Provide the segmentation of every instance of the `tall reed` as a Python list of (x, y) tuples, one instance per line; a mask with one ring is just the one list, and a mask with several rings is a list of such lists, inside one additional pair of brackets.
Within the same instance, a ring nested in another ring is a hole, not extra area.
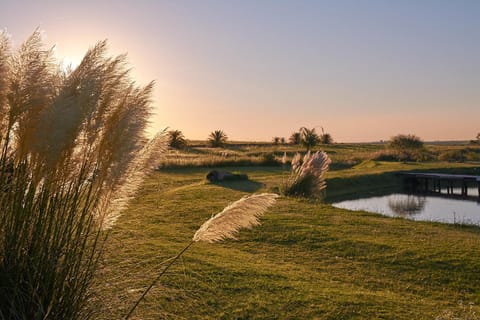
[(146, 146), (144, 134), (151, 108), (150, 98), (153, 82), (144, 87), (137, 87), (130, 78), (125, 55), (112, 58), (106, 56), (107, 42), (100, 42), (88, 51), (78, 68), (64, 72), (55, 60), (51, 49), (45, 49), (38, 29), (15, 51), (11, 49), (9, 37), (0, 31), (0, 300), (0, 319), (89, 319), (95, 308), (89, 305), (90, 288), (106, 236), (102, 230), (125, 205), (125, 201), (135, 192), (154, 154), (161, 151), (162, 140), (159, 136)]

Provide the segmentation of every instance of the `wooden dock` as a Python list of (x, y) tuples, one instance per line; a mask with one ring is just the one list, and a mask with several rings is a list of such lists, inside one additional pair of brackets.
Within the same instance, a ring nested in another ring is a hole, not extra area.
[(433, 173), (411, 172), (399, 172), (398, 175), (403, 177), (411, 182), (415, 187), (420, 188), (427, 192), (437, 192), (441, 194), (442, 188), (446, 188), (447, 195), (454, 195), (454, 187), (460, 187), (461, 192), (460, 196), (468, 196), (468, 186), (475, 186), (478, 190), (478, 196), (480, 199), (480, 176), (470, 175), (459, 175), (453, 174)]

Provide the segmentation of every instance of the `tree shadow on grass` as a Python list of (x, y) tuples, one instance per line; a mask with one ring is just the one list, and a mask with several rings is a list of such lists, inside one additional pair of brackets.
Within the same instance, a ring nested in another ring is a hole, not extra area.
[(255, 181), (249, 180), (231, 180), (233, 181), (211, 182), (211, 184), (216, 185), (221, 187), (235, 190), (239, 191), (252, 193), (266, 186), (265, 185), (265, 184)]

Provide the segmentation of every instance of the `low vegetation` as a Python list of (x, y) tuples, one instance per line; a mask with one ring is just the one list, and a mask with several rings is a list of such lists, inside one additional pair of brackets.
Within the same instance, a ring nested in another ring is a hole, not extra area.
[[(412, 221), (334, 208), (330, 203), (334, 199), (398, 187), (394, 172), (400, 170), (434, 170), (442, 172), (465, 172), (478, 175), (479, 148), (475, 145), (427, 145), (414, 135), (394, 136), (386, 148), (380, 144), (332, 144), (332, 137), (324, 131), (319, 137), (314, 128), (293, 133), (288, 147), (283, 138), (274, 139), (272, 144), (227, 144), (227, 135), (221, 130), (212, 131), (206, 144), (187, 144), (181, 131), (173, 130), (168, 133), (169, 152), (165, 152), (161, 134), (147, 144), (144, 134), (149, 115), (152, 84), (138, 88), (129, 77), (125, 56), (106, 57), (106, 42), (101, 42), (89, 51), (75, 70), (63, 71), (54, 60), (52, 51), (43, 47), (39, 33), (35, 33), (14, 53), (7, 36), (0, 32), (0, 319), (89, 319), (120, 319), (134, 315), (142, 319), (303, 318), (341, 319), (479, 319), (480, 262), (476, 254), (480, 241), (479, 227)], [(244, 178), (208, 184), (204, 178), (210, 167), (230, 166)], [(264, 225), (239, 235), (238, 230), (259, 225), (258, 217), (278, 199), (279, 204), (264, 216)], [(157, 170), (142, 184), (149, 166), (156, 161), (164, 154)], [(416, 211), (424, 203), (408, 202), (402, 206)], [(119, 214), (138, 193), (123, 215)], [(194, 242), (196, 249), (187, 251)]]
[[(199, 244), (182, 256), (152, 289), (135, 313), (136, 318), (147, 319), (203, 318), (207, 319), (240, 318), (270, 319), (275, 317), (287, 319), (311, 318), (332, 319), (465, 319), (479, 313), (480, 263), (476, 254), (480, 240), (479, 228), (390, 218), (364, 212), (355, 212), (334, 208), (330, 204), (301, 198), (283, 197), (262, 219), (262, 225), (239, 235), (238, 240), (215, 244)], [(247, 174), (250, 180), (215, 184), (205, 183), (206, 168), (165, 169), (157, 172), (148, 179), (138, 197), (111, 231), (97, 299), (107, 301), (99, 319), (122, 318), (163, 266), (163, 262), (181, 250), (201, 224), (228, 204), (245, 195), (273, 190), (286, 178), (281, 167), (239, 167), (227, 169)], [(437, 162), (423, 163), (382, 162), (367, 160), (349, 168), (329, 171), (326, 176), (328, 187), (326, 201), (343, 196), (389, 188), (398, 182), (392, 172), (402, 170), (442, 170), (446, 167), (451, 172), (479, 173), (478, 165)]]

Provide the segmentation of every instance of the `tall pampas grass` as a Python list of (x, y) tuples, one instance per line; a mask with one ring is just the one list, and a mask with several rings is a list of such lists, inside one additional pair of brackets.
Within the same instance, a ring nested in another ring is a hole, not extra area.
[(191, 242), (176, 255), (170, 261), (166, 266), (152, 282), (143, 293), (130, 310), (124, 319), (129, 319), (139, 304), (153, 287), (177, 259), (196, 242), (203, 242), (212, 243), (222, 241), (226, 239), (232, 239), (237, 240), (236, 236), (241, 229), (249, 229), (260, 224), (259, 217), (265, 213), (271, 206), (275, 204), (276, 200), (279, 196), (272, 193), (263, 193), (243, 197), (224, 208), (221, 212), (214, 215), (203, 224), (200, 227), (195, 233)]
[(291, 174), (281, 188), (282, 193), (286, 195), (308, 197), (321, 198), (326, 187), (325, 176), (329, 168), (331, 160), (325, 152), (319, 151), (312, 153), (309, 150), (302, 159), (301, 155), (297, 153), (292, 160), (291, 167)]
[(107, 41), (100, 42), (89, 50), (78, 67), (65, 72), (55, 60), (52, 49), (45, 48), (38, 30), (16, 50), (12, 50), (9, 36), (0, 31), (0, 315), (0, 319), (90, 319), (93, 305), (89, 307), (90, 289), (106, 235), (101, 229), (111, 225), (136, 191), (149, 168), (162, 151), (164, 143), (161, 134), (148, 143), (145, 133), (151, 111), (151, 96), (153, 83), (140, 87), (131, 80), (125, 55), (107, 57)]

